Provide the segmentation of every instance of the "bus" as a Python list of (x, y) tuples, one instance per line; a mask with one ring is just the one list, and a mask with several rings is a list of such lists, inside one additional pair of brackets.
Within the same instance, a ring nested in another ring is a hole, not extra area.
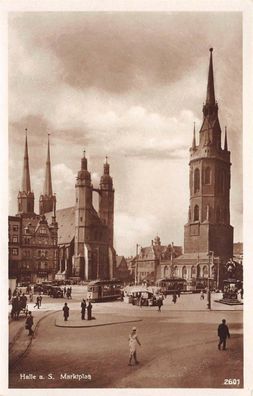
[(118, 280), (94, 280), (90, 282), (89, 281), (87, 292), (87, 299), (91, 301), (92, 302), (97, 302), (110, 301), (115, 300), (121, 298), (122, 294), (122, 281)]
[(183, 292), (187, 291), (187, 282), (185, 279), (181, 278), (175, 278), (163, 278), (159, 280), (156, 282), (156, 286), (160, 288), (161, 292), (165, 295), (172, 294), (175, 292), (179, 292), (177, 291)]

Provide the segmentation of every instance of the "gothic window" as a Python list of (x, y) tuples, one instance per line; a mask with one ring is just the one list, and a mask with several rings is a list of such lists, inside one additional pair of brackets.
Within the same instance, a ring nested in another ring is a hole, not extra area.
[(169, 272), (167, 264), (164, 268), (164, 277), (168, 277), (169, 276)]
[(14, 243), (18, 243), (18, 236), (13, 236), (12, 239), (13, 244)]
[(203, 266), (203, 267), (202, 271), (203, 275), (204, 278), (208, 278), (208, 267), (207, 266)]
[(13, 248), (12, 251), (12, 255), (17, 256), (18, 254), (18, 248)]
[(13, 231), (18, 231), (18, 225), (13, 225)]
[(187, 269), (185, 265), (182, 269), (182, 276), (185, 280), (187, 277)]
[(194, 210), (194, 221), (199, 221), (199, 206), (197, 205), (195, 205)]
[(206, 169), (205, 167), (204, 174), (204, 184), (211, 184), (211, 170), (208, 166)]
[(191, 277), (196, 277), (196, 268), (197, 267), (193, 266), (191, 268)]
[(200, 189), (200, 172), (198, 168), (196, 168), (194, 172), (194, 193), (198, 192)]

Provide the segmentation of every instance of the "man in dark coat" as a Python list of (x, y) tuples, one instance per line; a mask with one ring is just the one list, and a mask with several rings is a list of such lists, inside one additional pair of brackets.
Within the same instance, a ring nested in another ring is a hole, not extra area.
[(84, 320), (85, 320), (85, 314), (86, 306), (86, 302), (83, 298), (83, 300), (81, 304), (81, 319)]
[(219, 351), (221, 348), (222, 343), (223, 345), (223, 350), (227, 349), (226, 348), (226, 339), (231, 337), (230, 336), (230, 335), (228, 327), (226, 324), (226, 320), (224, 319), (223, 319), (221, 324), (218, 327), (218, 336), (220, 339), (218, 346)]
[(37, 296), (36, 301), (36, 305), (35, 303), (34, 308), (37, 306), (39, 310), (40, 306), (40, 296)]
[(33, 317), (31, 311), (29, 311), (28, 316), (26, 320), (25, 328), (29, 331), (28, 335), (33, 335), (33, 333), (34, 333), (32, 329), (33, 323)]
[(65, 303), (63, 309), (64, 321), (67, 321), (69, 316), (69, 306), (68, 308), (67, 303)]
[(163, 305), (163, 301), (161, 296), (159, 296), (157, 303), (159, 313), (160, 311), (161, 313), (161, 306)]
[(92, 305), (90, 301), (87, 307), (87, 319), (90, 320), (92, 319)]

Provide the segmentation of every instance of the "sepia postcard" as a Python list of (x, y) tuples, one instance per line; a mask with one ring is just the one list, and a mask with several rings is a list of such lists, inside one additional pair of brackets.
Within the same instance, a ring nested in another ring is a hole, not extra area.
[(117, 2), (57, 2), (15, 1), (1, 3), (1, 21), (3, 133), (1, 139), (1, 167), (3, 183), (1, 205), (1, 286), (3, 301), (2, 324), (1, 395), (50, 394), (92, 394), (103, 393), (156, 395), (215, 394), (252, 395), (253, 349), (252, 235), (253, 212), (252, 206), (253, 180), (252, 140), (253, 52), (253, 7), (252, 1), (180, 2), (165, 1)]

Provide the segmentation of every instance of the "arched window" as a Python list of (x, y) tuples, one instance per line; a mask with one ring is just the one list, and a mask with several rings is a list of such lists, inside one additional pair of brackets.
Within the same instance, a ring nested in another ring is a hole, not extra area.
[(197, 205), (195, 205), (194, 210), (194, 221), (199, 221), (199, 206)]
[(167, 264), (164, 268), (164, 277), (169, 277), (169, 270)]
[(187, 277), (187, 270), (186, 266), (183, 266), (182, 271), (182, 276), (185, 280)]
[(211, 170), (208, 166), (206, 169), (205, 167), (204, 174), (204, 184), (211, 184)]
[(200, 189), (200, 172), (198, 168), (196, 168), (194, 172), (194, 193), (198, 192)]
[(204, 278), (208, 278), (208, 267), (207, 266), (203, 266), (203, 267), (202, 271), (203, 275)]
[(192, 279), (194, 277), (196, 277), (196, 268), (197, 267), (193, 266), (191, 268), (191, 275)]

